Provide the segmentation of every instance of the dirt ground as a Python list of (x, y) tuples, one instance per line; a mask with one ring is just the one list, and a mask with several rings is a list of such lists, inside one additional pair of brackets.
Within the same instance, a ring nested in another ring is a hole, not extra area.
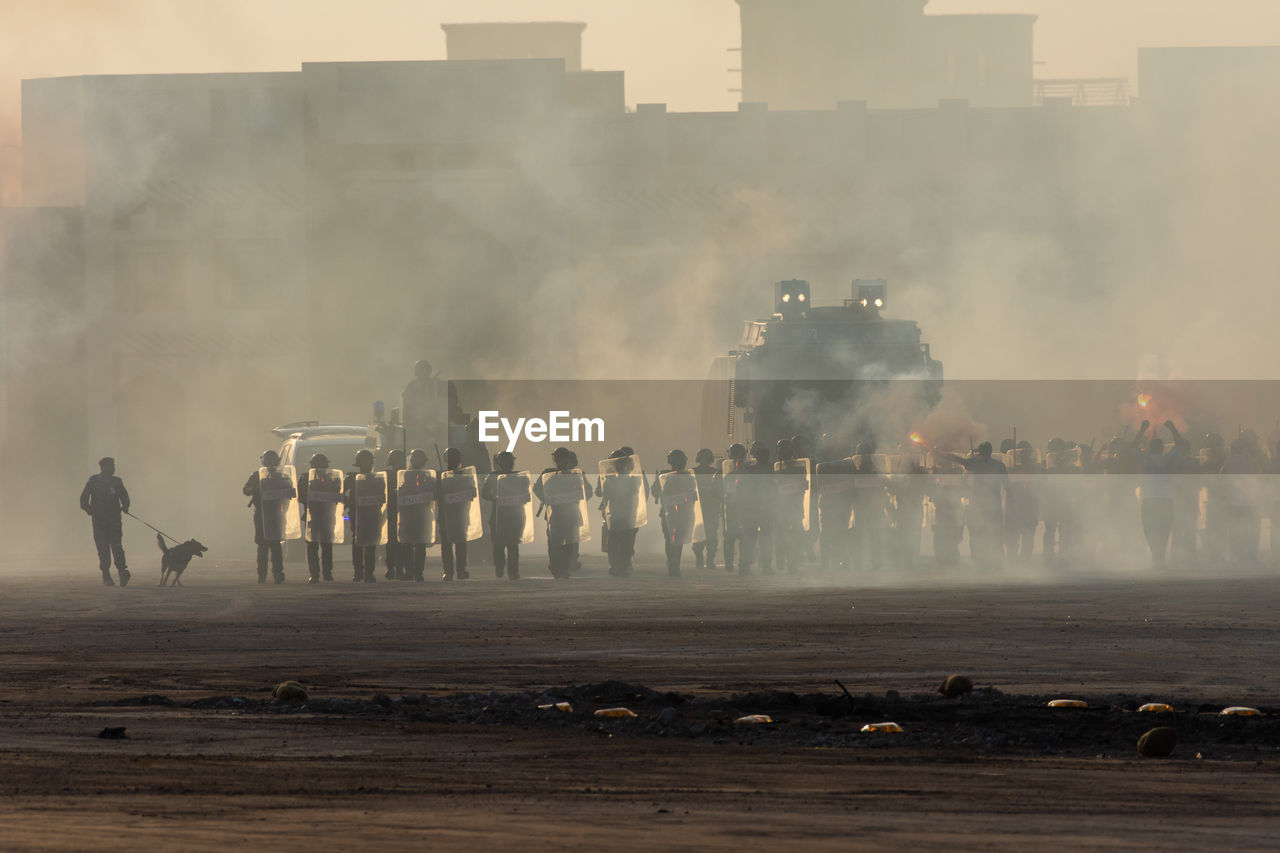
[[(126, 589), (101, 587), (93, 566), (6, 566), (0, 590), (0, 849), (219, 849), (236, 842), (282, 849), (331, 849), (362, 841), (387, 849), (887, 849), (930, 845), (1017, 850), (1069, 844), (1073, 847), (1275, 848), (1280, 829), (1280, 636), (1275, 626), (1279, 574), (1215, 578), (1066, 573), (1035, 579), (971, 575), (741, 578), (703, 569), (674, 582), (652, 561), (629, 580), (610, 579), (592, 555), (580, 577), (557, 583), (531, 554), (521, 583), (500, 582), (483, 566), (466, 582), (352, 584), (343, 565), (334, 584), (307, 586), (294, 566), (285, 585), (257, 586), (249, 562), (195, 561), (182, 588), (160, 589), (149, 555), (134, 558), (134, 582)], [(1180, 742), (1169, 758), (1140, 758), (1137, 735), (1158, 724), (1176, 728)], [(933, 692), (948, 673), (968, 674), (979, 689), (957, 700)], [(270, 690), (286, 678), (303, 682), (311, 697), (300, 705), (274, 702)], [(1268, 716), (1228, 719), (1215, 714), (1225, 705), (1257, 706)], [(636, 711), (635, 719), (596, 719), (593, 710), (617, 704)], [(898, 721), (903, 734), (861, 734), (863, 723)], [(1088, 710), (1047, 709), (1048, 698), (1084, 698)], [(1138, 703), (1171, 702), (1173, 715), (1138, 713)], [(773, 725), (734, 724), (746, 713), (768, 713)], [(572, 713), (536, 708), (553, 700), (571, 700)], [(125, 727), (121, 740), (98, 737), (108, 727)]]

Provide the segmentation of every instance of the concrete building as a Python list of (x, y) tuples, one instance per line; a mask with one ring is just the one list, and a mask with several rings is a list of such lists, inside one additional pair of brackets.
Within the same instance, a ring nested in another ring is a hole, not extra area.
[(865, 101), (873, 108), (931, 108), (943, 99), (964, 99), (974, 106), (1003, 107), (1030, 106), (1033, 93), (1032, 31), (1035, 15), (925, 15), (926, 0), (739, 0), (742, 37), (742, 100), (765, 103), (773, 110), (830, 110), (840, 101)]

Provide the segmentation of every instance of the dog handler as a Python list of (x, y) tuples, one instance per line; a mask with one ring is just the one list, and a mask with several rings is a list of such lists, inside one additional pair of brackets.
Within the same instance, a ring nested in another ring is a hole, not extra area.
[(93, 533), (104, 585), (114, 586), (110, 571), (113, 556), (118, 572), (121, 587), (127, 586), (130, 577), (122, 544), (122, 514), (129, 511), (130, 499), (121, 479), (115, 475), (115, 460), (110, 457), (105, 457), (99, 461), (100, 473), (90, 476), (80, 496), (80, 506), (92, 519)]

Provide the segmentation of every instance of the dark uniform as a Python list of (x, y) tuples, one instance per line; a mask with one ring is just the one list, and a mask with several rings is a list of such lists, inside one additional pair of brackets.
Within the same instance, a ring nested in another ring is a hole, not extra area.
[(530, 485), (526, 476), (520, 474), (518, 487), (511, 490), (514, 494), (499, 495), (499, 479), (504, 475), (514, 478), (514, 456), (505, 450), (494, 458), (498, 469), (487, 474), (480, 491), (480, 496), (490, 502), (489, 527), (496, 576), (500, 578), (505, 573), (510, 580), (519, 580), (519, 548), (527, 519), (526, 507), (529, 500)]
[(578, 482), (582, 493), (576, 501), (552, 504), (548, 504), (544, 483), (548, 475), (573, 471), (573, 455), (565, 448), (558, 448), (552, 455), (557, 466), (545, 469), (533, 485), (534, 494), (538, 497), (547, 513), (547, 532), (549, 571), (556, 579), (567, 579), (574, 564), (580, 537), (580, 532), (585, 520), (582, 516), (582, 504), (591, 494), (589, 483), (579, 471)]
[(714, 454), (708, 449), (699, 450), (696, 458), (699, 463), (692, 469), (697, 481), (699, 500), (701, 505), (705, 537), (705, 542), (696, 543), (692, 546), (696, 567), (714, 568), (719, 542), (719, 530), (722, 521), (723, 503), (723, 482), (719, 468), (715, 464)]
[[(438, 482), (437, 514), (442, 561), (442, 579), (450, 581), (456, 578), (462, 580), (470, 578), (467, 568), (468, 552), (468, 540), (464, 532), (467, 525), (466, 515), (471, 512), (471, 504), (467, 502), (449, 504), (445, 498), (443, 475)], [(445, 452), (446, 471), (454, 471), (462, 467), (462, 453), (456, 448), (448, 447)], [(472, 494), (472, 499), (478, 499), (478, 495)]]
[[(298, 478), (298, 500), (304, 511), (308, 533), (306, 539), (306, 550), (310, 581), (314, 584), (323, 574), (323, 580), (327, 582), (333, 581), (333, 542), (328, 533), (334, 523), (333, 513), (341, 512), (340, 505), (329, 506), (328, 502), (321, 504), (319, 510), (309, 505), (309, 476)], [(312, 469), (329, 469), (329, 460), (322, 454), (315, 454), (310, 463)]]
[(387, 478), (386, 517), (387, 529), (387, 540), (385, 548), (385, 578), (407, 580), (411, 574), (406, 559), (402, 558), (398, 538), (398, 527), (397, 492), (398, 472), (405, 469), (405, 458), (402, 450), (392, 450), (388, 454), (385, 470)]
[(769, 451), (760, 441), (752, 444), (752, 461), (744, 470), (744, 476), (738, 488), (745, 489), (742, 506), (743, 510), (742, 565), (740, 574), (749, 574), (751, 565), (757, 561), (763, 574), (772, 574), (773, 548), (773, 511), (776, 494), (772, 466), (769, 461)]
[(121, 587), (127, 585), (131, 575), (127, 568), (125, 555), (122, 545), (122, 514), (129, 511), (130, 499), (121, 479), (115, 475), (114, 459), (104, 458), (100, 463), (100, 473), (90, 476), (80, 496), (80, 506), (92, 519), (93, 534), (104, 585), (115, 585), (109, 573), (113, 558), (119, 575)]
[[(243, 494), (250, 497), (249, 506), (253, 508), (258, 584), (265, 584), (268, 570), (268, 556), (270, 563), (274, 583), (284, 583), (285, 577), (283, 566), (283, 550), (282, 541), (265, 539), (260, 489), (260, 468), (253, 471), (243, 487)], [(272, 467), (279, 463), (279, 456), (273, 451), (268, 451), (262, 455), (263, 466)]]

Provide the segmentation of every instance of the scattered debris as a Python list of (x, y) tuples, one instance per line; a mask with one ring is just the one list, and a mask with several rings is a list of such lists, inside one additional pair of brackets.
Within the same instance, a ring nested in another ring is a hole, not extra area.
[(613, 708), (599, 709), (594, 712), (594, 716), (606, 718), (636, 718), (638, 715), (629, 709), (624, 707), (615, 707)]
[(272, 694), (275, 699), (282, 702), (305, 702), (309, 697), (307, 689), (301, 684), (293, 679), (279, 683), (274, 689)]
[(573, 708), (570, 702), (561, 701), (552, 703), (537, 705), (538, 709), (543, 711), (556, 710), (567, 713), (572, 713)]
[(946, 698), (955, 698), (970, 693), (974, 686), (972, 681), (967, 677), (962, 675), (954, 674), (944, 679), (937, 691)]
[(865, 724), (859, 731), (863, 733), (902, 733), (903, 729), (895, 722), (887, 721), (885, 722)]
[(98, 737), (102, 739), (129, 739), (126, 733), (126, 727), (122, 726), (118, 727), (105, 727), (99, 732)]
[(1171, 705), (1164, 703), (1145, 703), (1137, 709), (1140, 712), (1167, 713), (1172, 713), (1174, 710)]
[(676, 723), (680, 717), (679, 713), (675, 708), (668, 706), (662, 710), (658, 717), (658, 722), (664, 726), (670, 726)]
[(1048, 702), (1048, 707), (1053, 708), (1088, 708), (1088, 703), (1082, 700), (1070, 699), (1056, 699)]
[(1255, 708), (1244, 706), (1230, 706), (1220, 711), (1221, 715), (1232, 716), (1262, 716), (1261, 711)]
[(764, 724), (773, 723), (774, 721), (768, 714), (753, 714), (736, 718), (733, 722), (736, 724)]
[(1137, 743), (1137, 750), (1140, 755), (1148, 757), (1164, 757), (1172, 754), (1176, 746), (1177, 740), (1177, 733), (1175, 729), (1167, 727), (1158, 727), (1149, 730), (1140, 737)]

